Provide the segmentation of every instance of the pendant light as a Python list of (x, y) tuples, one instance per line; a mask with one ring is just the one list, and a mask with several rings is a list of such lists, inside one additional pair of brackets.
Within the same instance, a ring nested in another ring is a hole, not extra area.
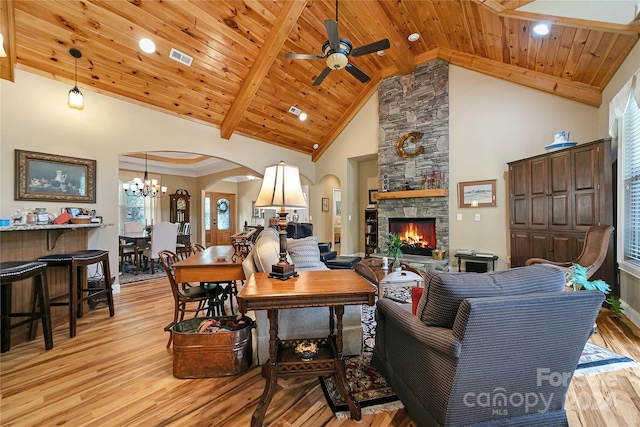
[(75, 48), (71, 48), (69, 52), (75, 59), (75, 85), (72, 90), (69, 91), (68, 102), (69, 107), (78, 109), (82, 110), (84, 107), (83, 95), (79, 90), (77, 86), (77, 59), (82, 56), (81, 52)]

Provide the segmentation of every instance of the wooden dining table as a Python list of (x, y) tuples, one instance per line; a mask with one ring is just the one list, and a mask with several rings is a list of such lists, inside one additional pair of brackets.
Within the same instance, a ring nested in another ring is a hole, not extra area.
[(232, 245), (226, 245), (224, 246), (212, 246), (185, 259), (178, 262), (173, 265), (175, 278), (178, 283), (193, 282), (228, 282), (245, 279), (241, 259), (237, 259), (233, 261), (235, 250)]

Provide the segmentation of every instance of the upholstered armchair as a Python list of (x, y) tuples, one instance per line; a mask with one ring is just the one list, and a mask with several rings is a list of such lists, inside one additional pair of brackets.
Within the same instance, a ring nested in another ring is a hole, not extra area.
[(377, 330), (372, 364), (388, 381), (418, 426), (501, 425), (537, 426), (568, 425), (564, 405), (567, 389), (604, 297), (599, 291), (563, 292), (564, 273), (549, 266), (531, 266), (485, 274), (428, 272), (426, 285), (415, 316), (402, 306), (388, 299), (378, 300), (376, 310)]

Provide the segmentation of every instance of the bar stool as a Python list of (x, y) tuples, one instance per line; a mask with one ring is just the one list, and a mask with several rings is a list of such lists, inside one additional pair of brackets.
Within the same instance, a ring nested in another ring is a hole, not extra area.
[[(29, 323), (29, 340), (35, 339), (38, 325), (33, 323), (41, 318), (46, 351), (53, 348), (52, 327), (46, 273), (47, 264), (43, 262), (15, 261), (0, 263), (1, 291), (2, 300), (1, 305), (1, 317), (2, 337), (1, 350), (2, 354), (10, 349), (10, 341), (11, 329)], [(34, 278), (32, 309), (30, 313), (11, 312), (11, 304), (13, 283), (24, 280)], [(11, 324), (11, 317), (27, 317), (27, 319)], [(39, 312), (35, 312), (36, 306), (39, 306)]]
[[(108, 251), (102, 250), (83, 250), (65, 254), (56, 254), (40, 257), (38, 261), (46, 262), (47, 266), (51, 267), (56, 266), (65, 266), (69, 268), (69, 277), (70, 275), (68, 298), (67, 294), (53, 297), (51, 299), (50, 305), (54, 306), (69, 305), (69, 314), (70, 336), (72, 338), (76, 336), (76, 330), (77, 318), (83, 317), (83, 311), (82, 302), (88, 300), (106, 296), (111, 318), (115, 313), (112, 290), (111, 284), (112, 284), (109, 265)], [(89, 288), (87, 275), (86, 266), (98, 263), (102, 265), (102, 271), (105, 284), (105, 288), (101, 290), (94, 288)], [(65, 302), (54, 302), (55, 300), (66, 297), (69, 299)]]

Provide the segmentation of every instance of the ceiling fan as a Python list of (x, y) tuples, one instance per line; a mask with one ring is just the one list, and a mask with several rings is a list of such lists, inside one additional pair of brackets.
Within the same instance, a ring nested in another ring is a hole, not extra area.
[(325, 59), (327, 66), (314, 81), (313, 86), (319, 86), (326, 77), (330, 71), (335, 70), (345, 69), (362, 83), (369, 81), (370, 77), (356, 66), (348, 62), (348, 56), (357, 57), (387, 49), (391, 46), (387, 38), (353, 49), (350, 41), (339, 37), (338, 32), (338, 0), (336, 0), (336, 20), (324, 20), (328, 38), (322, 46), (323, 55), (311, 54), (285, 53), (285, 57), (291, 59)]

